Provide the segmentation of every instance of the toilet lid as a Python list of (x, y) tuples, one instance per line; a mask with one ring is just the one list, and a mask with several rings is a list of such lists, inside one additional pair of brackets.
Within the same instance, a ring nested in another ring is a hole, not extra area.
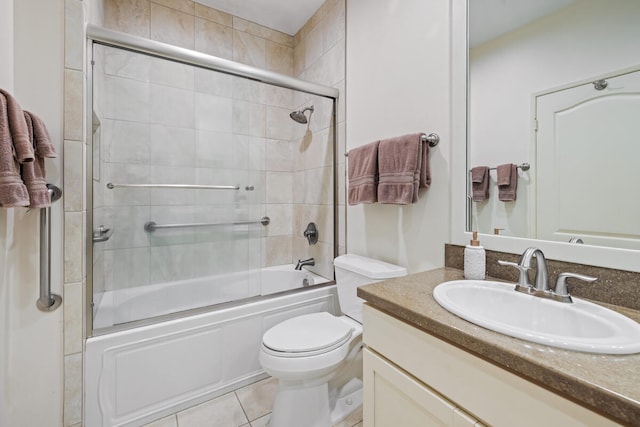
[(295, 317), (287, 320), (269, 329), (263, 336), (263, 344), (269, 349), (280, 352), (295, 353), (306, 353), (326, 349), (327, 351), (338, 347), (350, 339), (353, 330), (351, 326), (327, 312), (321, 312)]

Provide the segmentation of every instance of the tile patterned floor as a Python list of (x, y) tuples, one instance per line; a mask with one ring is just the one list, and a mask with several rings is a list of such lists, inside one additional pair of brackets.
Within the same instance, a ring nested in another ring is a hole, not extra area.
[[(188, 409), (146, 425), (143, 427), (267, 427), (277, 387), (277, 380), (268, 378)], [(351, 414), (348, 418), (332, 427), (363, 427), (362, 418), (362, 409)]]

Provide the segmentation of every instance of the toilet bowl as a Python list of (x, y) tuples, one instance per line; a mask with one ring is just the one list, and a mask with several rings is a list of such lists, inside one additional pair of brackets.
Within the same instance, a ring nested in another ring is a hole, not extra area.
[(389, 278), (406, 275), (406, 268), (351, 254), (339, 256), (334, 260), (338, 297), (343, 315), (335, 316), (326, 312), (308, 314), (290, 319), (274, 326), (264, 334), (259, 359), (264, 370), (278, 380), (278, 388), (269, 424), (270, 427), (329, 427), (341, 421), (362, 405), (362, 300), (356, 296), (356, 287)]

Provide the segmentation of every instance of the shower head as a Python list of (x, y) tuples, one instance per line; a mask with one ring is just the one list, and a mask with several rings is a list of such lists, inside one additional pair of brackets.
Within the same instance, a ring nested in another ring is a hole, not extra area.
[(299, 111), (295, 111), (291, 113), (290, 112), (290, 117), (295, 121), (301, 124), (305, 124), (309, 121), (304, 113), (307, 111), (311, 111), (309, 112), (313, 113), (314, 109), (313, 105), (311, 106)]

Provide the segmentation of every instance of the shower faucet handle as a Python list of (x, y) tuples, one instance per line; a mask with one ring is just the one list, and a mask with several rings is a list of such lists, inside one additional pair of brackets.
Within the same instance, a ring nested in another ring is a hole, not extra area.
[(318, 241), (318, 231), (317, 226), (314, 222), (310, 222), (307, 226), (303, 233), (304, 237), (306, 237), (309, 243), (309, 245), (315, 245)]

